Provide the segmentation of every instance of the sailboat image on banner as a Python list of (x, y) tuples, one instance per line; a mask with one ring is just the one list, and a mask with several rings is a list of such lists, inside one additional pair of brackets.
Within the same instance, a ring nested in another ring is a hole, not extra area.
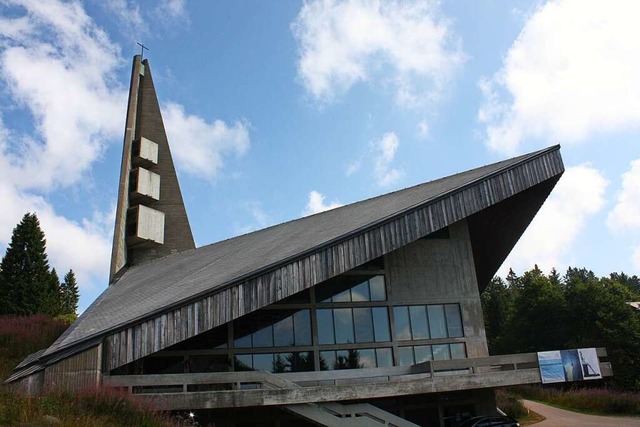
[(598, 359), (595, 347), (586, 349), (579, 349), (578, 352), (583, 373), (583, 377), (585, 380), (598, 379), (602, 378)]

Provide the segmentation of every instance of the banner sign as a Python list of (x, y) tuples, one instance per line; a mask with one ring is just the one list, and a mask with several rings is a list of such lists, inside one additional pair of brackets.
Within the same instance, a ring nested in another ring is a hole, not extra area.
[(587, 348), (585, 349), (564, 350), (552, 351), (538, 352), (538, 361), (543, 384), (598, 379), (602, 378), (599, 364), (599, 360), (595, 348)]

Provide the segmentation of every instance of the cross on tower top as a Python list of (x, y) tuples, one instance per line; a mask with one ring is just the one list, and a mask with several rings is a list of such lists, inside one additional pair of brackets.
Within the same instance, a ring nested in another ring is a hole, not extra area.
[(144, 54), (144, 50), (149, 50), (143, 43), (137, 42), (137, 43), (141, 48), (141, 61), (143, 58)]

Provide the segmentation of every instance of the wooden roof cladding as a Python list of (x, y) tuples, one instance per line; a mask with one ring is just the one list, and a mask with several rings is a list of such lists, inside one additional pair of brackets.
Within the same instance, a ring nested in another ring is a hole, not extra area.
[(246, 277), (239, 277), (235, 282), (220, 286), (178, 307), (169, 307), (147, 319), (126, 327), (106, 337), (106, 369), (113, 369), (163, 349), (329, 279), (401, 247), (464, 218), (469, 218), (476, 268), (480, 287), (484, 288), (542, 204), (564, 170), (558, 146), (519, 158), (515, 163), (487, 174), (463, 185), (362, 228), (292, 258), (283, 260), (276, 266), (269, 266)]

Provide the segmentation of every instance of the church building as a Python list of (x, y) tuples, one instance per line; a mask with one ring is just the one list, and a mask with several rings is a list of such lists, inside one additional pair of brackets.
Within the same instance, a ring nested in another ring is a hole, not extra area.
[[(109, 286), (52, 346), (25, 358), (6, 382), (31, 394), (54, 388), (78, 390), (90, 387), (122, 388), (164, 410), (193, 412), (201, 425), (230, 426), (378, 425), (455, 427), (466, 417), (496, 413), (494, 388), (542, 382), (536, 353), (489, 356), (480, 296), (564, 172), (559, 145), (204, 246), (196, 249), (175, 171), (148, 61), (134, 56), (118, 196)], [(600, 361), (602, 375), (610, 375), (610, 365)]]

